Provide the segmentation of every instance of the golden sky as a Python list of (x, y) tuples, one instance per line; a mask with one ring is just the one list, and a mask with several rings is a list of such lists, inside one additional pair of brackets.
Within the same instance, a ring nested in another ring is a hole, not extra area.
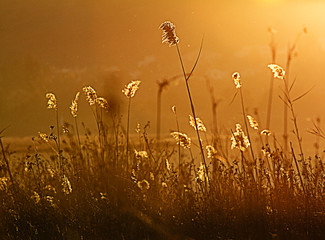
[[(295, 97), (313, 87), (313, 91), (296, 104), (300, 124), (304, 132), (311, 124), (310, 119), (325, 116), (323, 100), (325, 87), (322, 70), (325, 62), (325, 23), (324, 19), (325, 1), (253, 0), (167, 0), (163, 1), (135, 0), (70, 0), (62, 1), (52, 0), (42, 1), (24, 0), (8, 1), (0, 1), (0, 85), (0, 128), (8, 126), (7, 135), (13, 136), (36, 135), (38, 131), (47, 131), (49, 125), (53, 124), (53, 115), (46, 107), (45, 93), (49, 91), (56, 94), (62, 107), (61, 121), (72, 121), (69, 115), (68, 107), (75, 94), (83, 85), (92, 85), (101, 95), (105, 96), (114, 108), (120, 108), (121, 114), (125, 110), (126, 100), (122, 95), (121, 90), (130, 80), (139, 79), (143, 82), (134, 100), (133, 109), (132, 126), (138, 122), (142, 124), (151, 121), (154, 134), (157, 85), (155, 81), (181, 74), (181, 70), (175, 48), (161, 43), (161, 32), (158, 28), (163, 21), (170, 20), (176, 25), (176, 32), (180, 40), (180, 47), (184, 60), (185, 67), (189, 70), (194, 62), (202, 39), (204, 38), (202, 54), (194, 75), (190, 82), (198, 115), (205, 121), (207, 126), (211, 125), (210, 100), (206, 84), (207, 77), (214, 88), (215, 97), (221, 101), (218, 111), (220, 115), (220, 122), (228, 128), (242, 120), (238, 98), (230, 105), (235, 90), (231, 77), (232, 72), (241, 72), (245, 100), (251, 115), (254, 108), (258, 108), (261, 121), (265, 123), (266, 105), (270, 76), (267, 66), (272, 61), (269, 45), (271, 38), (268, 28), (274, 28), (277, 53), (277, 64), (285, 67), (288, 47), (295, 42), (298, 35), (296, 54), (290, 70), (290, 79), (297, 79), (293, 93)], [(174, 128), (171, 124), (172, 116), (170, 107), (175, 104), (179, 110), (181, 125), (188, 130), (188, 115), (190, 111), (184, 84), (181, 80), (177, 86), (170, 86), (163, 94), (162, 114), (164, 119), (162, 128), (165, 133)], [(281, 82), (276, 82), (275, 86), (273, 126), (275, 131), (281, 131), (282, 105), (277, 95), (281, 93)], [(80, 118), (93, 125), (86, 103), (81, 103)], [(308, 34), (302, 34), (303, 28), (307, 28)]]

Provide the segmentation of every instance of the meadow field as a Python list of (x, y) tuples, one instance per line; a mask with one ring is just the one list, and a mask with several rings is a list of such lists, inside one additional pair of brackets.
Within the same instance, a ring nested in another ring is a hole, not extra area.
[[(175, 25), (167, 20), (160, 25), (164, 47), (177, 55), (180, 75), (157, 82), (156, 109), (142, 109), (157, 114), (156, 121), (145, 124), (131, 124), (133, 117), (142, 113), (133, 111), (136, 97), (150, 93), (141, 90), (145, 82), (131, 78), (118, 93), (126, 99), (125, 113), (113, 111), (108, 100), (98, 94), (95, 85), (86, 85), (81, 89), (75, 89), (75, 95), (70, 106), (60, 105), (60, 100), (54, 92), (44, 92), (43, 103), (50, 117), (48, 131), (41, 131), (33, 137), (21, 139), (12, 138), (6, 134), (7, 126), (0, 126), (0, 233), (1, 239), (148, 239), (218, 239), (222, 240), (239, 239), (324, 239), (325, 229), (325, 177), (324, 162), (320, 140), (325, 137), (317, 119), (309, 132), (315, 136), (314, 154), (309, 156), (305, 153), (295, 105), (297, 101), (304, 101), (304, 97), (309, 93), (308, 89), (300, 95), (293, 94), (296, 82), (288, 76), (292, 59), (295, 53), (296, 42), (289, 48), (286, 66), (279, 66), (275, 61), (264, 65), (269, 68), (270, 81), (266, 114), (260, 118), (257, 111), (248, 111), (249, 107), (245, 103), (245, 81), (241, 79), (240, 72), (235, 72), (227, 78), (233, 83), (233, 100), (239, 104), (241, 115), (234, 126), (228, 129), (219, 124), (217, 112), (218, 102), (213, 94), (213, 86), (210, 87), (211, 102), (205, 103), (211, 107), (210, 116), (213, 120), (209, 127), (199, 118), (194, 98), (190, 80), (200, 62), (201, 51), (204, 46), (204, 39), (190, 69), (185, 68)], [(191, 107), (187, 116), (180, 115), (177, 106), (171, 106), (168, 123), (173, 122), (169, 136), (161, 134), (161, 124), (168, 119), (161, 111), (162, 93), (177, 78), (184, 87), (187, 95), (183, 102)], [(276, 133), (270, 128), (273, 108), (282, 108), (283, 129)], [(80, 102), (90, 109), (89, 122), (79, 121)], [(281, 104), (273, 105), (275, 94), (273, 90), (275, 81), (279, 82)], [(178, 119), (187, 119), (192, 132), (185, 132)], [(69, 109), (71, 116), (62, 123), (60, 116), (63, 109)], [(97, 124), (95, 130), (88, 127), (90, 122)], [(271, 51), (276, 52), (276, 47), (270, 44)], [(155, 124), (155, 133), (150, 129)], [(306, 28), (300, 34), (307, 34)]]

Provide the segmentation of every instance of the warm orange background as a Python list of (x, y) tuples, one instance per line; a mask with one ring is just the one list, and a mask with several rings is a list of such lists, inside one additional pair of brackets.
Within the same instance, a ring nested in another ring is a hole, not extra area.
[[(306, 130), (312, 127), (311, 119), (325, 116), (324, 94), (325, 90), (324, 78), (325, 54), (325, 1), (236, 0), (176, 0), (155, 1), (143, 0), (105, 0), (70, 0), (62, 1), (52, 0), (40, 1), (24, 0), (8, 1), (0, 1), (0, 129), (9, 126), (4, 135), (9, 136), (37, 135), (37, 131), (48, 132), (48, 125), (55, 124), (54, 112), (46, 109), (45, 93), (49, 91), (56, 93), (59, 103), (61, 121), (72, 121), (68, 108), (76, 92), (81, 90), (83, 85), (92, 85), (101, 95), (106, 97), (114, 109), (120, 109), (121, 114), (126, 115), (126, 100), (121, 91), (124, 85), (135, 78), (143, 81), (132, 103), (131, 129), (135, 128), (138, 122), (144, 124), (151, 120), (151, 132), (155, 134), (157, 80), (182, 74), (175, 47), (161, 44), (161, 32), (158, 28), (163, 21), (170, 20), (176, 25), (176, 32), (180, 39), (180, 47), (187, 70), (193, 64), (203, 36), (204, 44), (200, 61), (191, 82), (191, 86), (198, 116), (211, 128), (211, 104), (206, 83), (207, 76), (214, 88), (216, 98), (222, 100), (218, 109), (219, 122), (228, 129), (233, 128), (236, 122), (243, 122), (238, 98), (230, 105), (235, 89), (231, 77), (233, 71), (240, 71), (242, 78), (244, 95), (248, 112), (253, 115), (253, 109), (258, 108), (262, 126), (265, 122), (270, 72), (267, 66), (271, 61), (269, 44), (271, 37), (267, 30), (269, 26), (276, 29), (275, 39), (277, 44), (277, 64), (285, 66), (288, 46), (293, 43), (305, 26), (309, 33), (301, 35), (297, 45), (297, 57), (293, 58), (290, 79), (298, 78), (293, 93), (295, 97), (314, 86), (312, 92), (296, 103), (300, 127), (304, 137), (313, 140)], [(177, 86), (171, 85), (163, 94), (162, 117), (162, 131), (167, 135), (170, 129), (175, 129), (171, 106), (177, 105), (182, 130), (190, 131), (187, 121), (190, 110), (184, 84), (181, 80)], [(283, 106), (277, 95), (281, 93), (282, 82), (276, 80), (271, 130), (281, 135)], [(80, 119), (93, 128), (95, 124), (83, 96), (81, 96), (80, 109)], [(311, 147), (312, 141), (305, 145)]]

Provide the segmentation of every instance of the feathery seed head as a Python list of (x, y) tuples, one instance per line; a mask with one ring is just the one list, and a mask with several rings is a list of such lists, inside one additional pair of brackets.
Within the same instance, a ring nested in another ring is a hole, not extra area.
[(258, 128), (258, 123), (257, 122), (252, 116), (248, 115), (247, 116), (247, 117), (249, 121), (250, 126), (255, 129), (257, 130)]
[(47, 93), (46, 96), (47, 100), (48, 98), (47, 107), (49, 109), (57, 109), (57, 103), (56, 96), (52, 93)]
[(236, 72), (232, 74), (232, 77), (234, 81), (234, 83), (236, 87), (237, 88), (241, 88), (241, 84), (240, 75), (238, 72)]
[(194, 119), (190, 114), (189, 116), (190, 120), (189, 121), (190, 125), (196, 130), (196, 125), (197, 125), (198, 130), (201, 131), (206, 132), (206, 128), (204, 124), (203, 123), (203, 122), (200, 118), (196, 118), (196, 124), (195, 126), (195, 122)]
[(242, 151), (243, 151), (250, 146), (250, 143), (247, 136), (244, 133), (242, 129), (240, 124), (236, 124), (236, 132), (233, 132), (231, 138), (232, 143), (231, 148), (232, 149), (237, 148)]
[(179, 43), (179, 39), (176, 35), (175, 31), (176, 27), (175, 26), (172, 22), (168, 21), (166, 21), (162, 23), (159, 28), (160, 29), (163, 31), (162, 39), (162, 43), (168, 43), (170, 47)]
[(134, 96), (136, 92), (139, 88), (139, 86), (141, 82), (142, 81), (136, 80), (138, 81), (133, 81), (131, 82), (127, 85), (125, 87), (122, 91), (125, 95), (125, 96), (129, 98), (134, 97)]
[(67, 176), (66, 178), (65, 174), (62, 178), (62, 190), (66, 195), (71, 193), (72, 191), (71, 183), (70, 182), (68, 178)]
[(216, 158), (217, 156), (217, 151), (212, 145), (208, 145), (206, 146), (207, 154), (207, 158)]
[(83, 87), (83, 90), (86, 96), (87, 101), (88, 101), (90, 106), (94, 105), (96, 102), (97, 98), (97, 94), (95, 90), (90, 86), (85, 86), (87, 87)]
[(274, 75), (274, 78), (284, 79), (285, 74), (285, 70), (281, 67), (275, 64), (271, 64), (267, 66), (272, 70), (272, 71)]
[(184, 148), (184, 149), (192, 147), (191, 146), (191, 138), (186, 135), (185, 133), (175, 132), (173, 132), (169, 133), (173, 136), (177, 143), (178, 144)]
[(49, 142), (49, 136), (47, 134), (43, 133), (40, 133), (39, 131), (39, 136), (41, 139), (42, 140), (46, 142)]
[(98, 97), (96, 100), (96, 102), (99, 106), (100, 107), (106, 110), (109, 108), (109, 107), (108, 103), (106, 99), (102, 97)]
[(73, 100), (71, 105), (70, 107), (71, 113), (74, 118), (77, 117), (78, 101), (78, 97), (79, 99), (80, 92), (77, 92), (77, 93), (74, 100)]

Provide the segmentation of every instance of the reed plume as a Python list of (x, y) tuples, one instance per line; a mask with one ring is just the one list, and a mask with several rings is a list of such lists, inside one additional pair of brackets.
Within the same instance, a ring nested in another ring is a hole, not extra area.
[[(159, 28), (164, 31), (163, 32), (162, 39), (162, 43), (168, 43), (170, 47), (175, 45), (176, 47), (182, 70), (189, 99), (192, 113), (192, 114), (195, 120), (196, 116), (194, 104), (188, 82), (198, 62), (201, 53), (203, 41), (202, 39), (201, 45), (198, 56), (192, 68), (192, 69), (188, 75), (186, 73), (180, 50), (178, 46), (179, 39), (176, 35), (175, 30), (176, 28), (174, 24), (169, 21), (165, 21), (165, 22), (161, 24)], [(206, 162), (202, 143), (196, 120), (195, 123), (197, 136), (201, 152), (201, 156), (205, 167), (206, 177), (208, 181), (205, 181), (205, 183), (209, 182), (209, 176), (208, 168)], [(207, 183), (206, 186), (206, 191), (207, 189)]]
[(190, 125), (196, 130), (203, 131), (201, 132), (206, 132), (206, 128), (203, 122), (200, 118), (197, 117), (195, 122), (194, 118), (190, 115), (189, 116), (190, 120), (189, 121)]
[(176, 27), (175, 26), (172, 22), (168, 21), (165, 21), (165, 22), (161, 24), (159, 28), (163, 31), (162, 39), (162, 43), (168, 43), (170, 47), (175, 45), (179, 43), (179, 39), (176, 35), (175, 31)]
[(250, 142), (248, 138), (244, 133), (240, 124), (236, 124), (236, 131), (232, 133), (231, 140), (232, 143), (231, 148), (232, 149), (236, 148), (240, 150), (240, 151), (244, 151), (250, 146)]
[(81, 144), (78, 125), (77, 119), (78, 111), (78, 103), (80, 92), (77, 92), (73, 101), (72, 102), (71, 106), (70, 107), (72, 117), (74, 118), (76, 130), (78, 141), (79, 149), (81, 155)]
[(127, 156), (126, 157), (126, 168), (128, 172), (129, 152), (129, 128), (130, 116), (131, 98), (132, 98), (136, 95), (135, 94), (139, 88), (141, 81), (137, 80), (136, 81), (132, 81), (127, 85), (125, 87), (122, 91), (124, 94), (128, 99), (128, 105), (127, 124), (127, 131), (126, 152)]
[(179, 132), (171, 132), (170, 134), (172, 135), (177, 143), (178, 144), (181, 146), (185, 149), (187, 149), (191, 147), (191, 138), (187, 136), (187, 134)]

